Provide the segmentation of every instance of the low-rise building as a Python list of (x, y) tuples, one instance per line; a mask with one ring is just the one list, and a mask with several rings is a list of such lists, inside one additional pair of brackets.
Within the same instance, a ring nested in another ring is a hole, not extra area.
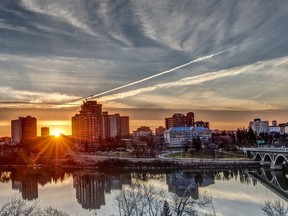
[(138, 127), (136, 131), (133, 131), (133, 138), (145, 137), (149, 137), (152, 136), (152, 129), (151, 131), (150, 127), (145, 126), (141, 126), (139, 129)]
[(269, 126), (269, 134), (276, 133), (280, 133), (280, 127), (279, 126), (275, 126), (271, 125), (273, 126)]
[(249, 127), (253, 130), (256, 135), (259, 135), (261, 133), (268, 133), (269, 131), (269, 125), (268, 121), (263, 121), (259, 118), (255, 118), (253, 122), (252, 120), (249, 124)]
[(174, 127), (169, 129), (164, 132), (164, 137), (165, 143), (169, 143), (169, 148), (182, 148), (188, 143), (194, 144), (193, 143), (193, 139), (199, 137), (202, 143), (202, 144), (206, 145), (212, 142), (212, 133), (208, 128), (202, 127), (195, 127), (191, 126), (193, 127)]

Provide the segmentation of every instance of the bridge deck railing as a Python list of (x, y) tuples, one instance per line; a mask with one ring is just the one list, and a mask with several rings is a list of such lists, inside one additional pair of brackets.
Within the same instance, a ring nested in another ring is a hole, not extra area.
[(248, 148), (244, 147), (246, 148), (241, 148), (242, 151), (247, 151), (262, 152), (271, 152), (284, 153), (288, 152), (288, 148), (286, 147), (262, 147)]

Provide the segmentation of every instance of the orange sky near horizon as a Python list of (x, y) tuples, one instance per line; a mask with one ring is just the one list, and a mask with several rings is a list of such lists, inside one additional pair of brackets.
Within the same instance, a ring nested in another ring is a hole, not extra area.
[[(165, 118), (170, 117), (175, 113), (178, 112), (185, 114), (189, 112), (193, 111), (195, 115), (195, 121), (208, 121), (210, 124), (210, 129), (231, 130), (235, 130), (238, 128), (248, 127), (249, 122), (256, 118), (269, 121), (270, 125), (272, 120), (277, 120), (278, 123), (283, 123), (288, 122), (288, 111), (226, 111), (204, 110), (185, 110), (141, 109), (111, 109), (103, 107), (103, 111), (107, 111), (111, 114), (119, 113), (122, 116), (129, 116), (130, 120), (130, 133), (141, 126), (149, 126), (153, 131), (160, 126), (165, 126)], [(11, 120), (16, 119), (20, 116), (25, 116), (30, 115), (37, 118), (37, 133), (40, 137), (41, 131), (41, 127), (50, 127), (50, 134), (61, 133), (65, 135), (71, 135), (71, 117), (78, 113), (79, 113), (80, 107), (75, 107), (68, 109), (0, 109), (0, 137), (6, 136), (10, 136), (11, 132)]]
[[(50, 135), (54, 135), (60, 133), (66, 135), (71, 135), (71, 121), (69, 120), (37, 120), (37, 135), (40, 136), (41, 134), (41, 127), (49, 127), (50, 131)], [(160, 126), (165, 126), (164, 121), (165, 120), (130, 120), (130, 133), (131, 133), (139, 127), (142, 126), (149, 126), (154, 133), (156, 128)], [(238, 128), (247, 127), (248, 123), (244, 122), (210, 122), (210, 129), (229, 130), (235, 130)], [(11, 132), (10, 131), (11, 125), (10, 121), (2, 121), (0, 124), (0, 136), (11, 136)]]

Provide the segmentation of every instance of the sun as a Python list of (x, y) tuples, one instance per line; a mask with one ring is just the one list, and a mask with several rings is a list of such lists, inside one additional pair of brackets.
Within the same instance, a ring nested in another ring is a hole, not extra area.
[(63, 130), (57, 129), (56, 129), (52, 131), (52, 135), (56, 137), (60, 137), (63, 132), (61, 131)]

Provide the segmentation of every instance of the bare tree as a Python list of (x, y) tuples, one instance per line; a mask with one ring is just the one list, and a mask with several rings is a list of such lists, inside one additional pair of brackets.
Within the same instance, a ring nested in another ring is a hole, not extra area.
[(169, 202), (168, 204), (167, 200), (165, 200), (163, 205), (163, 209), (161, 213), (161, 216), (172, 216), (172, 213), (171, 215), (170, 211)]
[(193, 199), (192, 194), (191, 188), (189, 186), (181, 197), (176, 194), (173, 195), (174, 203), (174, 207), (173, 209), (176, 215), (178, 216), (182, 216), (186, 215), (193, 216), (198, 215), (198, 214), (195, 208), (197, 206), (203, 208), (207, 207), (212, 204), (212, 196), (208, 195), (207, 193), (203, 193), (201, 197), (198, 199), (197, 200)]
[(26, 201), (19, 199), (13, 199), (11, 200), (6, 202), (0, 205), (0, 216), (68, 216), (70, 215), (60, 210), (55, 209), (51, 207), (50, 207), (43, 209), (39, 207), (37, 202), (29, 203)]
[(263, 207), (262, 205), (261, 208), (263, 211), (265, 215), (270, 216), (288, 216), (288, 210), (287, 206), (286, 209), (283, 203), (282, 205), (280, 201), (270, 202), (272, 201), (266, 201)]
[(162, 215), (166, 216), (175, 215), (180, 216), (189, 215), (197, 215), (197, 210), (196, 212), (195, 206), (206, 207), (212, 203), (212, 197), (207, 195), (206, 192), (199, 200), (193, 200), (190, 189), (187, 189), (184, 195), (180, 197), (176, 195), (173, 195), (174, 204), (172, 202), (172, 208), (175, 214), (170, 214), (170, 208), (167, 199), (172, 198), (165, 194), (163, 190), (157, 189), (154, 186), (142, 183), (136, 183), (126, 187), (122, 190), (116, 193), (115, 202), (116, 209), (118, 210), (120, 216), (158, 216)]
[(3, 216), (11, 216), (9, 215), (18, 216), (34, 216), (41, 215), (41, 212), (37, 205), (37, 203), (35, 202), (31, 204), (28, 204), (26, 201), (18, 199), (12, 199), (12, 200), (5, 203), (1, 205), (0, 211), (0, 215)]
[(140, 183), (136, 183), (129, 186), (118, 192), (117, 192), (115, 200), (116, 207), (118, 211), (120, 216), (156, 216), (160, 214), (163, 205), (163, 201), (165, 197), (163, 190), (158, 190), (153, 186), (148, 184)]
[(54, 209), (56, 208), (49, 207), (47, 208), (45, 208), (42, 213), (42, 216), (69, 216), (69, 214), (67, 214), (67, 213), (60, 210)]

